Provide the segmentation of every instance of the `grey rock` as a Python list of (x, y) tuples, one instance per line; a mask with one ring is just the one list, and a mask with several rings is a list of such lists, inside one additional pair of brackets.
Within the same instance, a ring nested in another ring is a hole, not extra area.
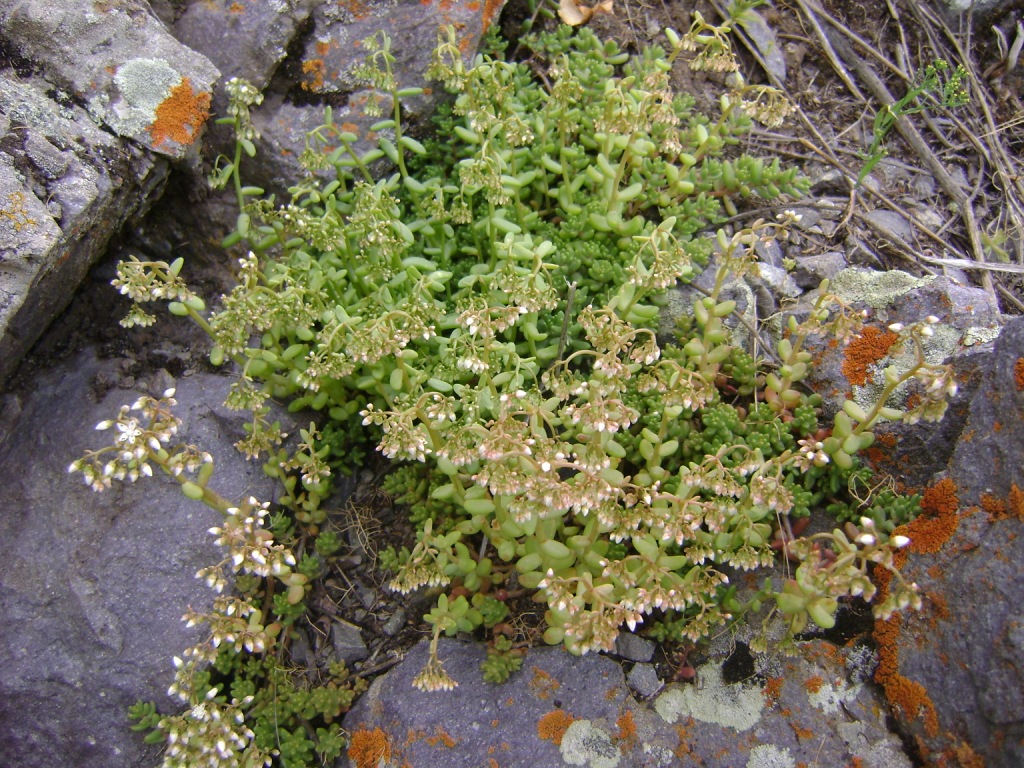
[(758, 264), (757, 273), (751, 278), (765, 288), (777, 299), (792, 299), (801, 295), (803, 291), (792, 276), (784, 268), (767, 264)]
[(39, 69), (48, 83), (73, 95), (75, 99), (85, 104), (93, 117), (115, 133), (153, 151), (178, 158), (188, 154), (208, 117), (212, 88), (220, 73), (208, 60), (175, 40), (144, 2), (97, 3), (90, 0), (64, 0), (60, 3), (23, 2), (0, 6), (0, 27), (5, 45)]
[[(895, 335), (888, 332), (888, 326), (898, 322), (907, 325), (933, 315), (940, 321), (927, 345), (926, 356), (930, 363), (941, 363), (974, 343), (974, 339), (995, 337), (1002, 323), (1001, 314), (989, 295), (983, 289), (961, 285), (947, 278), (930, 276), (918, 278), (897, 270), (880, 272), (852, 267), (832, 276), (828, 291), (841, 297), (853, 311), (866, 312), (865, 327), (860, 339), (853, 340), (846, 346), (828, 345), (829, 339), (812, 337), (808, 344), (817, 361), (808, 382), (823, 395), (829, 408), (838, 408), (848, 395), (862, 404), (874, 404), (871, 398), (881, 390), (883, 368), (895, 359), (888, 354), (888, 346), (880, 348), (884, 341), (895, 342)], [(900, 358), (897, 365), (909, 365), (912, 360), (912, 350), (907, 349)], [(897, 390), (900, 402), (910, 393)], [(805, 299), (809, 305), (817, 297), (812, 294)]]
[(759, 263), (759, 268), (769, 266), (776, 268), (781, 268), (784, 254), (781, 244), (777, 240), (773, 240), (766, 243), (760, 241), (755, 243), (754, 247)]
[(811, 231), (818, 225), (822, 219), (822, 211), (817, 208), (811, 207), (800, 207), (794, 206), (791, 210), (800, 218), (794, 222), (794, 228), (800, 231)]
[[(216, 61), (219, 55), (243, 62), (237, 68), (261, 80), (274, 72), (267, 85), (264, 103), (252, 111), (253, 124), (261, 134), (261, 151), (246, 167), (247, 179), (279, 193), (309, 174), (297, 161), (304, 149), (308, 132), (323, 125), (326, 105), (332, 106), (333, 122), (360, 137), (354, 148), (360, 153), (376, 147), (377, 135), (369, 129), (382, 118), (365, 110), (371, 95), (355, 76), (355, 69), (365, 63), (367, 51), (359, 42), (384, 29), (392, 39), (396, 77), (401, 87), (427, 87), (425, 74), (441, 28), (454, 24), (463, 50), (471, 57), (488, 25), (495, 20), (505, 2), (381, 3), (368, 4), (280, 2), (279, 14), (248, 9), (233, 16), (252, 16), (253, 22), (233, 18), (227, 3), (206, 4), (205, 10), (191, 9), (176, 25), (190, 44)], [(203, 18), (215, 28), (252, 23), (272, 39), (267, 52), (235, 56), (230, 53), (235, 46), (214, 34), (199, 33), (197, 26)], [(442, 87), (428, 87), (426, 93), (403, 101), (403, 116), (414, 133), (445, 95)], [(232, 154), (234, 138), (219, 136), (216, 151)], [(280, 58), (285, 50), (302, 51), (296, 59)], [(309, 6), (313, 6), (309, 24), (299, 26)], [(390, 113), (391, 105), (385, 100), (379, 105), (385, 115)]]
[(572, 656), (560, 648), (531, 648), (520, 670), (499, 687), (484, 683), (479, 666), (486, 654), (482, 646), (441, 639), (438, 657), (459, 685), (454, 691), (425, 693), (411, 685), (428, 659), (428, 641), (416, 646), (398, 666), (376, 681), (345, 717), (344, 726), (354, 739), (387, 739), (391, 767), (404, 764), (472, 768), (496, 762), (504, 768), (558, 768), (575, 765), (639, 768), (701, 764), (735, 768), (768, 764), (756, 760), (768, 749), (791, 758), (791, 764), (847, 765), (858, 756), (864, 765), (911, 768), (898, 739), (886, 729), (877, 690), (869, 685), (851, 681), (843, 657), (853, 649), (838, 649), (819, 641), (802, 644), (801, 655), (791, 660), (773, 657), (766, 667), (778, 670), (778, 676), (732, 683), (724, 680), (720, 660), (698, 667), (698, 684), (667, 686), (648, 708), (630, 694), (620, 667), (603, 655)]
[(797, 266), (792, 276), (798, 286), (805, 289), (817, 289), (824, 279), (830, 279), (849, 266), (843, 253), (838, 251), (830, 251), (824, 253), (802, 256), (797, 259)]
[[(970, 403), (963, 435), (949, 460), (946, 476), (934, 484), (923, 515), (906, 530), (912, 542), (902, 576), (919, 584), (925, 597), (924, 610), (886, 628), (882, 648), (889, 656), (882, 675), (894, 694), (894, 712), (902, 730), (919, 744), (926, 760), (952, 753), (973, 756), (977, 764), (1001, 768), (1024, 764), (1024, 675), (1020, 666), (1024, 596), (1020, 575), (1024, 570), (1024, 469), (1019, 458), (1024, 454), (1024, 363), (1024, 320), (1016, 319), (1005, 327), (985, 363), (977, 372), (980, 383)], [(915, 696), (899, 695), (914, 690)]]
[(359, 601), (366, 610), (371, 610), (377, 602), (379, 598), (378, 592), (374, 589), (365, 585), (360, 582), (356, 582), (355, 593)]
[(331, 640), (336, 658), (349, 664), (366, 659), (369, 655), (369, 651), (362, 638), (360, 628), (343, 620), (336, 620), (332, 623), (331, 634)]
[(8, 128), (0, 139), (0, 383), (6, 380), (27, 350), (71, 299), (71, 293), (104, 250), (112, 237), (129, 219), (142, 214), (161, 191), (168, 173), (167, 162), (110, 135), (81, 108), (47, 95), (52, 86), (41, 80), (0, 70), (0, 113)]
[[(897, 322), (907, 325), (933, 315), (940, 319), (925, 347), (926, 360), (933, 364), (952, 363), (959, 389), (942, 421), (936, 423), (922, 422), (915, 425), (881, 422), (876, 430), (876, 444), (865, 454), (872, 466), (895, 478), (907, 489), (922, 489), (936, 472), (944, 469), (963, 429), (969, 401), (980, 380), (979, 371), (1003, 322), (997, 307), (983, 289), (962, 285), (945, 277), (916, 278), (899, 271), (880, 272), (851, 268), (834, 275), (828, 289), (843, 298), (853, 311), (868, 313), (860, 337), (840, 346), (827, 337), (810, 337), (806, 346), (815, 361), (806, 383), (823, 397), (826, 416), (830, 418), (850, 398), (866, 409), (872, 407), (884, 386), (883, 371), (891, 363), (904, 372), (914, 363), (912, 344), (903, 349), (893, 345), (898, 336), (887, 328)], [(916, 384), (898, 388), (888, 403), (893, 407), (904, 407)], [(804, 301), (811, 302), (816, 298), (812, 292)]]
[(780, 83), (785, 83), (787, 71), (786, 61), (774, 30), (761, 14), (754, 10), (749, 10), (743, 14), (740, 24), (741, 28), (750, 38), (760, 53), (766, 67), (770, 74)]
[[(140, 393), (113, 388), (99, 403), (89, 394), (97, 380), (117, 378), (117, 361), (98, 361), (87, 352), (36, 378), (31, 392), (7, 395), (4, 412), (11, 420), (0, 448), (0, 487), (4, 488), (5, 508), (0, 527), (8, 551), (0, 567), (0, 693), (0, 752), (10, 768), (65, 765), (80, 768), (114, 768), (158, 762), (158, 749), (144, 744), (125, 716), (127, 708), (139, 700), (155, 700), (163, 712), (180, 712), (181, 704), (164, 695), (173, 678), (171, 658), (202, 639), (201, 628), (188, 629), (180, 618), (189, 606), (201, 611), (212, 602), (213, 593), (193, 574), (224, 557), (206, 530), (221, 519), (215, 512), (185, 498), (173, 483), (156, 479), (117, 486), (101, 495), (93, 492), (66, 468), (87, 449), (102, 447), (108, 434), (94, 431), (95, 423), (115, 415), (120, 405), (133, 402)], [(244, 434), (240, 416), (219, 406), (231, 381), (225, 377), (201, 374), (177, 381), (178, 415), (184, 419), (182, 438), (200, 444), (217, 458), (214, 487), (229, 498), (252, 494), (269, 496), (272, 486), (256, 463), (246, 463), (231, 444)]]
[(911, 222), (903, 215), (893, 211), (882, 209), (875, 209), (864, 214), (862, 218), (870, 223), (872, 227), (888, 237), (901, 240), (908, 245), (914, 242), (914, 231)]
[(653, 657), (656, 646), (655, 643), (630, 632), (620, 632), (615, 642), (615, 654), (630, 661), (641, 662), (649, 662)]
[(627, 675), (627, 682), (631, 690), (642, 699), (647, 699), (657, 694), (664, 686), (656, 671), (654, 665), (646, 663), (636, 663)]
[(263, 90), (286, 57), (288, 47), (309, 16), (313, 0), (272, 0), (268, 2), (240, 3), (229, 0), (214, 0), (210, 2), (193, 2), (173, 24), (174, 37), (191, 48), (206, 55), (219, 70), (224, 80), (236, 77), (246, 79), (258, 89)]
[(389, 637), (393, 637), (401, 630), (405, 623), (407, 616), (404, 609), (398, 608), (387, 620), (381, 628), (382, 633)]

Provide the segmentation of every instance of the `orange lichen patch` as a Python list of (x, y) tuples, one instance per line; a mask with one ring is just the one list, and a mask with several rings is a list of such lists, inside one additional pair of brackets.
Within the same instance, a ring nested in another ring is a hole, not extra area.
[(242, 13), (245, 9), (244, 5), (239, 2), (233, 2), (229, 7), (229, 13)]
[(556, 746), (560, 746), (566, 731), (571, 724), (575, 719), (573, 716), (561, 709), (556, 709), (541, 717), (537, 724), (537, 729), (538, 737), (544, 740), (553, 742)]
[(956, 764), (962, 768), (985, 768), (985, 760), (974, 751), (970, 745), (960, 742), (953, 749), (953, 755), (957, 761)]
[(493, 758), (489, 758), (488, 761), (488, 768), (500, 768), (500, 767), (497, 761)]
[(425, 738), (426, 743), (432, 746), (442, 745), (450, 749), (455, 747), (458, 741), (454, 738), (439, 724), (435, 729), (435, 735)]
[(339, 0), (338, 4), (346, 9), (357, 19), (362, 19), (370, 12), (365, 3), (360, 0)]
[(956, 485), (951, 479), (946, 478), (925, 490), (922, 496), (921, 506), (922, 514), (912, 522), (899, 528), (898, 532), (910, 538), (909, 550), (917, 554), (936, 553), (950, 539), (957, 529), (959, 522), (956, 512), (959, 506)]
[(19, 190), (7, 194), (6, 203), (0, 210), (0, 224), (8, 224), (17, 232), (31, 226), (38, 225), (38, 221), (30, 216), (26, 203), (27, 199), (25, 193)]
[(632, 749), (637, 745), (639, 738), (636, 724), (631, 711), (627, 710), (617, 718), (616, 722), (617, 730), (612, 739), (618, 743), (620, 751), (624, 753)]
[(873, 467), (878, 468), (886, 464), (891, 464), (894, 460), (892, 453), (892, 444), (884, 442), (881, 437), (893, 437), (890, 435), (876, 433), (876, 443), (868, 448), (862, 451), (862, 454)]
[(766, 703), (769, 707), (776, 705), (779, 699), (785, 680), (784, 676), (780, 676), (767, 679), (763, 692)]
[(810, 729), (804, 728), (793, 723), (790, 724), (797, 738), (804, 741), (813, 739), (815, 736), (814, 732)]
[(874, 326), (865, 326), (862, 330), (860, 336), (852, 340), (845, 349), (843, 363), (841, 369), (843, 374), (851, 384), (861, 386), (873, 380), (868, 369), (884, 358), (889, 350), (898, 339), (898, 335), (890, 331), (883, 331)]
[(946, 620), (949, 616), (949, 610), (947, 601), (940, 593), (929, 594), (928, 599), (934, 618), (938, 620)]
[(1016, 484), (1012, 484), (1008, 497), (1008, 511), (1019, 519), (1024, 520), (1024, 492)]
[(947, 478), (926, 489), (922, 496), (921, 507), (923, 512), (938, 515), (953, 513), (957, 511), (959, 504), (955, 482)]
[(418, 741), (426, 738), (426, 732), (422, 730), (415, 730), (411, 728), (407, 730), (406, 739), (404, 743), (404, 747), (407, 748), (411, 746)]
[(804, 682), (804, 686), (808, 693), (818, 693), (824, 683), (823, 677), (818, 676), (814, 676)]
[(324, 85), (324, 77), (326, 70), (324, 62), (320, 59), (312, 59), (302, 63), (302, 70), (304, 74), (311, 75), (310, 80), (301, 82), (301, 88), (306, 91), (317, 91), (322, 89)]
[(854, 756), (851, 761), (850, 768), (863, 768), (863, 762), (861, 758)]
[(1024, 358), (1019, 358), (1015, 361), (1014, 368), (1014, 380), (1018, 391), (1024, 390)]
[(371, 731), (361, 729), (352, 734), (348, 751), (348, 755), (357, 768), (377, 768), (382, 762), (387, 764), (391, 759), (391, 745), (387, 736), (379, 727)]
[(561, 684), (547, 673), (538, 667), (532, 667), (533, 676), (529, 684), (529, 686), (534, 692), (538, 699), (547, 700), (553, 693), (559, 689)]
[(981, 497), (981, 507), (988, 515), (990, 523), (1007, 518), (1007, 507), (1006, 502), (988, 493), (983, 493)]
[(211, 103), (211, 94), (207, 92), (195, 93), (188, 78), (182, 78), (181, 82), (172, 89), (170, 93), (155, 110), (155, 120), (146, 128), (152, 137), (154, 147), (159, 147), (169, 140), (173, 141), (181, 145), (187, 145), (194, 142), (201, 128), (209, 116), (209, 110)]
[(677, 725), (675, 727), (678, 739), (678, 743), (673, 752), (674, 755), (682, 760), (686, 760), (692, 753), (692, 739), (690, 730), (696, 724), (692, 717), (688, 717), (686, 723)]
[(901, 675), (898, 670), (898, 652), (897, 643), (901, 621), (901, 617), (897, 615), (887, 620), (875, 622), (874, 637), (878, 646), (879, 664), (875, 674), (875, 680), (881, 685), (890, 704), (901, 711), (908, 720), (922, 719), (926, 733), (930, 736), (936, 736), (939, 730), (937, 714), (934, 705), (923, 686)]
[(484, 0), (482, 20), (482, 32), (486, 33), (491, 24), (495, 18), (502, 5), (503, 0)]

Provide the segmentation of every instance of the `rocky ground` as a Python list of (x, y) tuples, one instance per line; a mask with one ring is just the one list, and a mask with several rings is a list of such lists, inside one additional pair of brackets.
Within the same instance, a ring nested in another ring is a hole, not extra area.
[[(412, 692), (408, 684), (422, 664), (423, 615), (432, 598), (402, 599), (387, 590), (375, 556), (383, 546), (408, 543), (411, 530), (400, 509), (378, 490), (383, 468), (375, 462), (350, 482), (330, 521), (348, 544), (310, 599), (311, 612), (292, 647), (295, 665), (315, 667), (325, 657), (343, 658), (367, 680), (389, 670), (346, 719), (346, 729), (386, 751), (392, 763), (425, 766), (689, 765), (1018, 765), (1023, 756), (1024, 710), (1018, 668), (1021, 546), (1020, 412), (1024, 350), (1018, 321), (995, 349), (992, 336), (1022, 305), (1024, 194), (1020, 173), (1022, 68), (1010, 60), (1022, 6), (1012, 2), (993, 16), (949, 17), (931, 5), (906, 2), (770, 3), (741, 28), (743, 72), (749, 81), (779, 84), (799, 109), (780, 130), (754, 132), (750, 148), (800, 163), (814, 182), (808, 199), (795, 203), (805, 215), (788, 251), (764, 255), (781, 276), (759, 287), (771, 297), (757, 321), (850, 266), (909, 273), (898, 286), (853, 281), (877, 326), (934, 313), (952, 330), (947, 351), (959, 355), (962, 391), (945, 432), (892, 432), (890, 449), (872, 457), (909, 489), (929, 493), (918, 549), (905, 567), (933, 596), (923, 616), (874, 627), (851, 607), (841, 636), (811, 638), (796, 660), (751, 654), (741, 633), (700, 649), (656, 648), (630, 635), (617, 655), (580, 661), (549, 649), (535, 649), (505, 690), (488, 687), (479, 678), (480, 645), (450, 642), (441, 651), (461, 689), (443, 700)], [(60, 480), (56, 500), (39, 490), (89, 441), (88, 430), (112, 404), (175, 381), (195, 398), (196, 423), (206, 423), (205, 437), (227, 451), (242, 429), (206, 397), (224, 384), (207, 363), (205, 337), (183, 320), (163, 316), (155, 329), (126, 332), (115, 323), (128, 305), (108, 286), (118, 257), (186, 255), (188, 281), (209, 297), (229, 286), (231, 260), (217, 248), (231, 204), (208, 194), (194, 174), (180, 169), (151, 215), (121, 237), (6, 387), (0, 424), (0, 456), (8, 496), (20, 510), (48, 503), (72, 513), (91, 503), (85, 489), (67, 490)], [(20, 708), (41, 722), (58, 717), (27, 691), (30, 682), (49, 679), (56, 691), (82, 684), (96, 691), (95, 675), (137, 642), (132, 610), (108, 610), (107, 585), (131, 579), (138, 556), (118, 527), (150, 491), (133, 492), (110, 503), (110, 520), (98, 528), (53, 520), (41, 528), (10, 515), (3, 530), (18, 558), (4, 566), (3, 583), (19, 593), (17, 570), (38, 575), (33, 599), (15, 603), (14, 622), (37, 623), (66, 602), (68, 612), (32, 644), (17, 626), (2, 637), (23, 684), (2, 706), (5, 720)], [(937, 109), (897, 124), (886, 143), (890, 153), (857, 188), (854, 184), (879, 106), (902, 96), (913, 72), (938, 57), (969, 64), (972, 102), (956, 111)], [(189, 576), (210, 554), (188, 508), (160, 496), (167, 519), (151, 518), (157, 533), (143, 545), (163, 564), (130, 600), (201, 600), (199, 582), (157, 592), (169, 572)], [(656, 38), (664, 26), (687, 29), (695, 5), (674, 0), (617, 2), (615, 15), (595, 14), (594, 30), (633, 50)], [(14, 765), (39, 765), (48, 738), (75, 743), (76, 766), (152, 764), (158, 757), (141, 746), (113, 756), (102, 747), (107, 734), (36, 731), (34, 738), (0, 736)], [(110, 712), (165, 687), (170, 677), (155, 671), (191, 639), (167, 626), (145, 630), (152, 673), (133, 683), (131, 668), (116, 669)], [(858, 386), (842, 358), (825, 354), (819, 381), (840, 396)], [(153, 5), (189, 45), (200, 39), (204, 25), (175, 4)], [(76, 632), (95, 638), (96, 651), (37, 655), (51, 637)], [(723, 83), (676, 67), (676, 87), (711, 101)], [(517, 620), (522, 643), (535, 639), (538, 619), (525, 602)], [(513, 34), (525, 11), (513, 2), (499, 23)], [(72, 583), (70, 597), (46, 597), (46, 581)], [(112, 565), (98, 562), (111, 556), (94, 541), (122, 542)], [(236, 469), (242, 487), (259, 482), (259, 471)], [(725, 10), (712, 1), (695, 4), (710, 19)], [(33, 472), (21, 471), (32, 449), (42, 457)], [(263, 170), (269, 179), (283, 172), (280, 162)], [(798, 258), (787, 279), (781, 259)], [(152, 550), (158, 540), (174, 542), (163, 552)], [(180, 605), (162, 611), (176, 621)], [(775, 213), (754, 209), (736, 218)]]

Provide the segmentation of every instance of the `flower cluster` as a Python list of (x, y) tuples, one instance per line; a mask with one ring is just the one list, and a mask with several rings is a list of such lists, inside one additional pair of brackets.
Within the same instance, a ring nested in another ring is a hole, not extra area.
[(155, 322), (155, 317), (143, 309), (139, 304), (154, 301), (177, 301), (200, 310), (204, 307), (203, 303), (187, 286), (179, 276), (184, 261), (180, 258), (169, 264), (165, 262), (142, 262), (132, 255), (128, 261), (123, 261), (118, 264), (117, 271), (118, 276), (111, 282), (121, 293), (132, 299), (133, 305), (129, 312), (120, 322), (122, 326), (128, 328), (136, 326), (148, 327)]
[(146, 396), (140, 398), (131, 405), (122, 406), (117, 417), (97, 424), (96, 429), (100, 431), (114, 430), (115, 434), (113, 445), (94, 451), (87, 451), (83, 457), (74, 461), (67, 470), (72, 473), (80, 472), (93, 490), (100, 491), (110, 488), (113, 480), (134, 482), (141, 476), (152, 476), (151, 454), (159, 452), (177, 435), (181, 421), (170, 410), (176, 403), (173, 389), (169, 389), (158, 399)]
[(228, 705), (215, 701), (219, 690), (212, 687), (203, 700), (195, 704), (183, 715), (162, 719), (161, 726), (167, 731), (167, 746), (163, 761), (163, 768), (251, 768), (271, 765), (272, 756), (254, 747), (254, 732), (245, 725), (243, 709), (252, 702), (252, 696), (241, 700), (233, 699)]

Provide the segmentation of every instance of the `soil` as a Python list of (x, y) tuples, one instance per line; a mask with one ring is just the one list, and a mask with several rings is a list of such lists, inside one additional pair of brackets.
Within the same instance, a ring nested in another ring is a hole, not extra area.
[[(950, 270), (988, 288), (1008, 313), (1023, 310), (1021, 286), (1013, 274), (960, 268), (980, 262), (1024, 264), (1024, 190), (1018, 158), (1024, 155), (1024, 126), (1021, 122), (1024, 62), (1011, 71), (1000, 57), (997, 29), (1011, 42), (1024, 2), (1012, 3), (998, 15), (961, 20), (965, 27), (952, 30), (927, 4), (903, 0), (829, 1), (781, 0), (757, 9), (774, 33), (787, 63), (785, 79), (778, 83), (798, 110), (781, 129), (753, 131), (744, 150), (798, 163), (815, 182), (811, 197), (827, 194), (842, 201), (845, 216), (831, 232), (805, 235), (805, 254), (839, 251), (879, 269), (900, 268), (917, 274)], [(200, 182), (181, 173), (148, 219), (121, 239), (83, 285), (72, 304), (25, 361), (9, 389), (29, 390), (35, 372), (86, 346), (122, 362), (119, 380), (97, 382), (96, 387), (131, 387), (162, 368), (179, 378), (207, 366), (208, 339), (188, 321), (163, 314), (154, 328), (126, 331), (115, 323), (129, 306), (109, 285), (117, 261), (131, 253), (163, 259), (186, 256), (186, 279), (203, 296), (214, 297), (229, 288), (235, 254), (224, 255), (217, 244), (225, 218), (215, 215), (231, 202), (208, 194)], [(385, 576), (375, 567), (379, 548), (413, 546), (413, 529), (403, 511), (378, 490), (384, 466), (378, 462), (342, 485), (350, 500), (338, 504), (327, 525), (344, 535), (346, 544), (314, 591), (293, 646), (307, 649), (318, 662), (331, 652), (330, 626), (339, 618), (361, 627), (371, 655), (358, 669), (366, 677), (388, 668), (425, 634), (420, 618), (434, 601), (430, 594), (411, 599), (388, 591)], [(868, 68), (897, 99), (906, 91), (909, 79), (900, 72), (917, 72), (937, 58), (964, 62), (969, 69), (971, 104), (957, 111), (933, 108), (913, 118), (923, 142), (917, 149), (896, 129), (886, 141), (890, 155), (859, 188), (854, 187), (880, 102), (855, 67)], [(659, 39), (664, 26), (685, 33), (696, 9), (711, 21), (721, 19), (721, 3), (673, 0), (618, 0), (614, 15), (596, 14), (590, 24), (599, 36), (613, 39), (630, 52)], [(703, 109), (713, 113), (725, 77), (698, 73), (676, 64), (674, 87), (694, 94)], [(864, 219), (876, 207), (916, 216), (909, 241), (883, 236)], [(511, 632), (519, 643), (537, 642), (541, 609), (521, 598)], [(771, 82), (742, 29), (737, 47), (743, 78), (749, 83)], [(524, 15), (524, 3), (510, 2), (503, 19), (506, 30), (514, 30)], [(841, 65), (822, 43), (827, 38), (833, 50), (849, 45), (857, 60)], [(687, 651), (670, 652), (666, 665), (688, 667)], [(954, 187), (935, 177), (935, 166), (947, 170)], [(739, 217), (764, 215), (776, 206), (741, 212)]]

